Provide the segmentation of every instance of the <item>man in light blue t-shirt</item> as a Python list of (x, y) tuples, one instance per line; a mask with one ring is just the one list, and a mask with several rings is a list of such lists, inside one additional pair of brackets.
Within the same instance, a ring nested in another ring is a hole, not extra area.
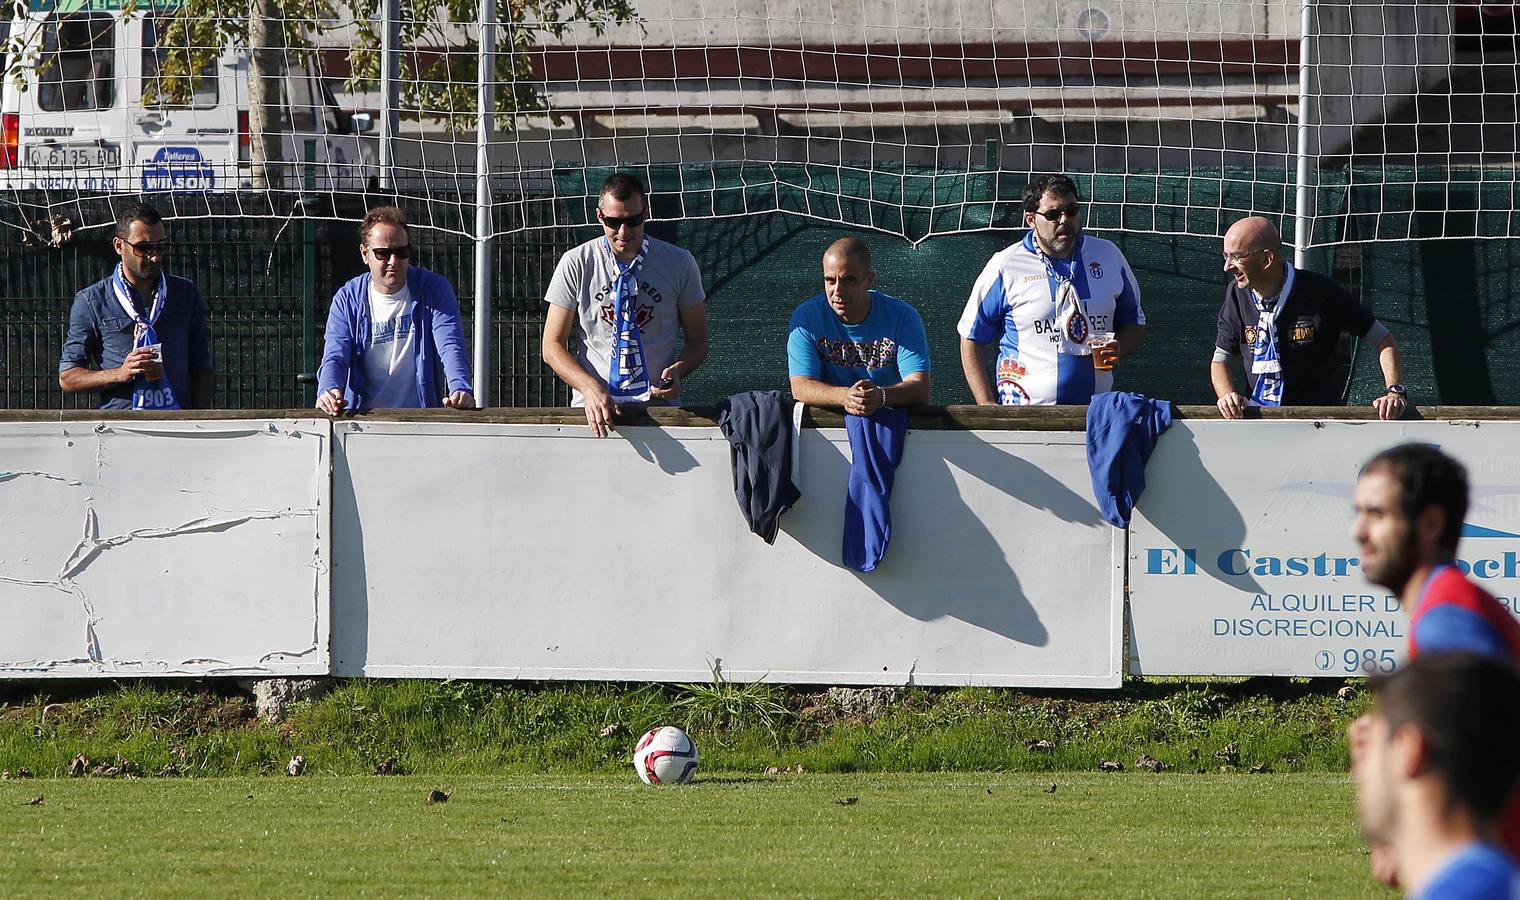
[(791, 316), (788, 352), (790, 382), (793, 399), (809, 405), (839, 407), (851, 415), (869, 416), (882, 406), (908, 406), (930, 401), (930, 358), (922, 317), (909, 304), (871, 288), (875, 280), (868, 246), (859, 238), (847, 237), (834, 241), (824, 253), (822, 264), (824, 291), (800, 305)]

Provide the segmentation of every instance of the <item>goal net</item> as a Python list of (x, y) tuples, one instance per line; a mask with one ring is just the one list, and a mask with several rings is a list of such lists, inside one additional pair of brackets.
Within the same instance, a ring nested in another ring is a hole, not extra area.
[[(481, 99), (491, 98), (492, 126), (486, 138), (493, 235), (592, 222), (598, 184), (612, 170), (634, 171), (649, 182), (662, 218), (791, 214), (923, 240), (935, 235), (1021, 225), (1021, 189), (1032, 173), (1065, 171), (1083, 188), (1091, 228), (1213, 236), (1243, 214), (1306, 219), (1308, 243), (1515, 234), (1513, 37), (1509, 39), (1508, 104), (1493, 102), (1504, 50), (1483, 34), (1496, 25), (1481, 4), (1339, 0), (1209, 0), (1087, 0), (1071, 4), (1014, 0), (514, 0), (497, 4), (493, 55), (483, 67), (478, 7), (466, 0), (374, 2), (271, 0), (222, 7), (210, 0), (22, 0), (9, 10), (0, 123), (0, 182), (7, 222), (48, 240), (63, 218), (74, 228), (102, 224), (134, 196), (149, 195), (177, 216), (352, 217), (366, 206), (398, 201), (425, 226), (475, 237)], [(1428, 222), (1425, 212), (1469, 211)]]

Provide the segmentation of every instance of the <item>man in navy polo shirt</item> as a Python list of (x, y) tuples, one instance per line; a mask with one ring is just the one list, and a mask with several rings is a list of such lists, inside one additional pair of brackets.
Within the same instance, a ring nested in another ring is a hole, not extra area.
[(215, 376), (204, 302), (197, 287), (188, 280), (163, 273), (163, 263), (170, 249), (163, 220), (157, 210), (147, 204), (131, 204), (120, 211), (112, 244), (121, 261), (110, 276), (81, 291), (74, 300), (59, 366), (59, 386), (67, 393), (98, 391), (102, 409), (174, 410), (186, 408), (210, 408), (214, 401)]
[[(1271, 223), (1263, 217), (1248, 217), (1229, 227), (1223, 242), (1224, 271), (1233, 276), (1219, 314), (1216, 347), (1210, 372), (1219, 410), (1225, 419), (1240, 419), (1248, 406), (1343, 405), (1344, 368), (1337, 354), (1340, 334), (1349, 332), (1376, 347), (1387, 391), (1372, 401), (1382, 420), (1400, 418), (1407, 408), (1399, 352), (1391, 332), (1330, 277), (1293, 267), (1284, 257), (1281, 238)], [(1236, 391), (1231, 374), (1231, 359), (1243, 356), (1248, 388), (1246, 395)]]

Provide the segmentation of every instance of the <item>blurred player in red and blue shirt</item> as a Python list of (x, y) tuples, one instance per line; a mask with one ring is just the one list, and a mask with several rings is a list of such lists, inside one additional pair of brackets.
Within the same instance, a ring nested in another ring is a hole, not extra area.
[[(1355, 516), (1350, 533), (1360, 547), (1360, 565), (1367, 579), (1396, 593), (1410, 614), (1409, 657), (1454, 652), (1473, 652), (1514, 664), (1520, 663), (1520, 623), (1490, 594), (1468, 579), (1454, 563), (1468, 503), (1468, 482), (1464, 466), (1432, 445), (1409, 443), (1383, 451), (1363, 466), (1354, 491)], [(1510, 854), (1520, 859), (1520, 807), (1511, 801), (1503, 818), (1500, 840)], [(1348, 733), (1353, 771), (1365, 752), (1369, 722), (1365, 716), (1353, 723)], [(1373, 873), (1386, 883), (1393, 884), (1397, 870), (1385, 846), (1373, 845)]]
[(1354, 492), (1355, 516), (1351, 532), (1361, 550), (1360, 565), (1368, 580), (1395, 592), (1411, 615), (1409, 655), (1457, 650), (1484, 654), (1520, 663), (1520, 623), (1491, 595), (1470, 580), (1455, 566), (1456, 551), (1468, 505), (1468, 483), (1463, 466), (1431, 445), (1405, 444), (1378, 454), (1363, 467)]

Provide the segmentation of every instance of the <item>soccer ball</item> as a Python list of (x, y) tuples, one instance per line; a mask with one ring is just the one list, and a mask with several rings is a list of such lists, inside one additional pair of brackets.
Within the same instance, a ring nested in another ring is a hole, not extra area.
[(633, 755), (633, 765), (641, 780), (647, 784), (682, 784), (690, 782), (698, 768), (699, 758), (697, 747), (688, 734), (681, 729), (673, 726), (655, 727), (645, 733), (637, 743)]

